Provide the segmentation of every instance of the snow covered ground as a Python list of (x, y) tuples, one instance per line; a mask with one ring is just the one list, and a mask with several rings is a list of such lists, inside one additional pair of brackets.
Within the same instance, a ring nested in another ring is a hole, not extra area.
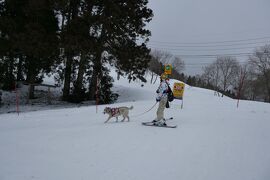
[[(176, 100), (171, 103), (171, 108), (165, 110), (165, 117), (175, 117), (167, 123), (179, 126), (175, 129), (142, 126), (141, 122), (154, 120), (157, 106), (152, 110), (144, 114), (150, 108), (155, 104), (155, 91), (158, 85), (144, 84), (143, 88), (140, 83), (129, 83), (124, 79), (116, 80), (114, 90), (120, 94), (119, 101), (112, 105), (99, 105), (96, 113), (96, 106), (85, 106), (69, 108), (24, 112), (18, 116), (16, 113), (0, 114), (0, 180), (102, 180), (234, 180), (270, 180), (270, 104), (250, 101), (241, 101), (238, 109), (236, 105), (237, 101), (226, 97), (218, 97), (210, 90), (186, 86), (184, 97), (184, 106), (181, 110), (181, 100)], [(131, 122), (117, 123), (112, 121), (104, 125), (107, 115), (102, 114), (104, 107), (130, 106), (134, 105), (134, 109), (130, 111)], [(171, 80), (171, 85), (175, 81)]]

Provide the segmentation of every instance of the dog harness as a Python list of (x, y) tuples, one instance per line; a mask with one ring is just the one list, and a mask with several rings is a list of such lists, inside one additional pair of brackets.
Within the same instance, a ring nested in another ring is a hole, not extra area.
[(120, 113), (119, 108), (111, 108), (111, 112), (112, 116), (116, 116), (115, 115)]

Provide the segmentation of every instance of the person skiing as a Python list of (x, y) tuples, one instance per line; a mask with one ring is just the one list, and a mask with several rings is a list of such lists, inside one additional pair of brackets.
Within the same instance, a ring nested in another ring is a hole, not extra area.
[(168, 77), (166, 73), (162, 73), (160, 77), (160, 84), (157, 90), (156, 91), (157, 94), (156, 101), (160, 103), (159, 104), (156, 114), (157, 114), (157, 116), (155, 120), (153, 120), (154, 125), (162, 126), (166, 126), (166, 123), (164, 117), (164, 112), (168, 98), (168, 83), (166, 82), (168, 79)]

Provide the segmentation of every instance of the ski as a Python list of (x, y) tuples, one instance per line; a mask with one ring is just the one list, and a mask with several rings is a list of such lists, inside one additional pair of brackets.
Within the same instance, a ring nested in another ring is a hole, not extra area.
[(150, 122), (142, 122), (142, 125), (147, 126), (161, 127), (168, 128), (175, 128), (178, 126), (174, 125), (169, 125), (163, 126), (165, 125), (159, 126), (161, 125), (155, 125), (154, 123)]

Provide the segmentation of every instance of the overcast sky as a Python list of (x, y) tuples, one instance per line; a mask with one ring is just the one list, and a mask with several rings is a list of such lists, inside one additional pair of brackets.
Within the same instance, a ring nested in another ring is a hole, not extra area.
[(152, 33), (149, 44), (152, 49), (157, 49), (169, 52), (175, 55), (178, 55), (185, 61), (186, 67), (185, 73), (194, 75), (202, 73), (201, 68), (216, 59), (213, 55), (233, 54), (241, 63), (247, 60), (247, 53), (252, 53), (255, 48), (266, 44), (270, 44), (270, 0), (149, 0), (149, 7), (154, 11), (154, 17), (148, 26)]

